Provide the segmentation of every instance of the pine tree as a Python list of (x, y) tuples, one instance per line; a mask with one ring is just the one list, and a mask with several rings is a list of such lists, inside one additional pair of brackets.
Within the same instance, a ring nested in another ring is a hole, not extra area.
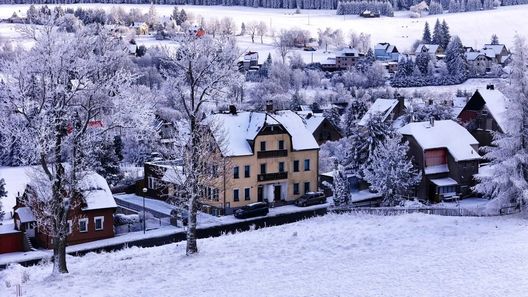
[(462, 78), (466, 76), (465, 69), (465, 65), (464, 50), (461, 42), (458, 36), (454, 36), (449, 43), (445, 52), (446, 53), (445, 60), (448, 72), (452, 76), (456, 78)]
[(421, 73), (425, 76), (428, 75), (428, 66), (429, 62), (431, 59), (430, 54), (425, 52), (420, 52), (416, 57), (416, 65)]
[(439, 2), (435, 1), (431, 1), (431, 3), (429, 9), (429, 15), (436, 15), (443, 14), (443, 8), (441, 4)]
[(334, 160), (335, 167), (333, 171), (333, 184), (334, 190), (333, 188), (334, 199), (333, 199), (336, 206), (340, 206), (349, 204), (350, 199), (350, 195), (347, 177), (343, 166), (336, 160)]
[(339, 128), (340, 126), (341, 117), (337, 109), (335, 108), (329, 108), (331, 109), (327, 109), (323, 110), (323, 115), (334, 127)]
[(422, 42), (425, 44), (431, 44), (432, 40), (431, 38), (431, 34), (428, 22), (425, 22), (425, 24), (422, 38)]
[(448, 6), (449, 13), (456, 13), (460, 11), (460, 4), (458, 0), (450, 0), (449, 3), (449, 8)]
[(443, 41), (444, 36), (439, 19), (437, 19), (434, 27), (432, 39), (432, 44), (440, 45), (444, 44), (444, 39)]
[(289, 109), (293, 111), (298, 111), (300, 110), (300, 106), (305, 104), (305, 101), (303, 97), (299, 94), (299, 90), (295, 90), (295, 92), (292, 96), (291, 99)]
[(441, 25), (442, 37), (443, 42), (441, 45), (442, 48), (446, 50), (447, 46), (451, 39), (451, 36), (449, 31), (449, 27), (446, 21), (444, 20), (443, 20)]
[(397, 205), (402, 201), (404, 197), (409, 195), (412, 188), (420, 182), (421, 176), (417, 170), (413, 168), (412, 162), (407, 158), (409, 148), (407, 142), (402, 142), (402, 135), (395, 134), (382, 141), (379, 146), (374, 149), (367, 163), (363, 166), (364, 179), (376, 190), (383, 196), (382, 206), (393, 206)]
[(179, 11), (177, 7), (175, 6), (173, 9), (171, 16), (171, 17), (173, 21), (177, 21), (177, 20), (179, 16)]
[(240, 35), (244, 36), (246, 33), (246, 27), (243, 21), (241, 24), (241, 31)]
[(353, 134), (354, 128), (356, 124), (364, 115), (368, 111), (368, 107), (364, 99), (359, 98), (351, 101), (350, 102), (344, 115), (340, 126), (342, 131), (343, 131), (345, 136), (350, 136)]
[(2, 177), (2, 179), (0, 179), (0, 222), (2, 221), (5, 214), (5, 211), (3, 211), (2, 200), (5, 197), (7, 197), (7, 191), (5, 188), (5, 181)]
[(500, 44), (498, 36), (495, 34), (493, 34), (491, 38), (491, 43), (492, 45), (496, 45)]
[(486, 197), (494, 200), (497, 208), (512, 205), (524, 205), (524, 211), (528, 200), (528, 141), (528, 97), (528, 49), (524, 39), (517, 35), (515, 38), (513, 59), (511, 64), (512, 70), (510, 75), (511, 85), (508, 94), (510, 99), (505, 103), (508, 113), (503, 133), (496, 133), (494, 137), (493, 146), (489, 147), (485, 156), (490, 162), (491, 176), (478, 176), (479, 183), (475, 186), (475, 190)]

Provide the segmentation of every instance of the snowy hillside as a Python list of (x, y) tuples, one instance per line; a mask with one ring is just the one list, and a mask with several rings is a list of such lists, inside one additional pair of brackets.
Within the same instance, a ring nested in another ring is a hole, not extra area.
[[(266, 22), (275, 32), (285, 29), (297, 27), (311, 31), (313, 36), (317, 36), (317, 30), (329, 27), (343, 30), (343, 32), (353, 31), (357, 33), (363, 32), (371, 34), (373, 43), (382, 42), (388, 42), (397, 46), (400, 51), (409, 49), (414, 41), (421, 37), (425, 21), (432, 26), (437, 18), (446, 20), (450, 27), (451, 33), (459, 36), (465, 45), (480, 48), (484, 43), (488, 43), (492, 33), (497, 34), (502, 42), (508, 45), (513, 44), (513, 38), (516, 33), (525, 34), (528, 27), (525, 16), (528, 11), (528, 5), (501, 7), (495, 10), (474, 12), (446, 14), (425, 17), (418, 19), (408, 18), (409, 11), (396, 12), (394, 18), (387, 17), (367, 19), (356, 16), (339, 16), (335, 14), (335, 10), (302, 10), (300, 14), (293, 14), (294, 10), (290, 9), (276, 9), (222, 6), (192, 6), (186, 5), (180, 7), (193, 14), (207, 18), (231, 17), (239, 27), (242, 22), (248, 23), (255, 20)], [(10, 17), (14, 11), (22, 15), (26, 12), (29, 5), (0, 5), (0, 18)], [(74, 4), (72, 5), (61, 5), (65, 7), (82, 7), (111, 9), (115, 5), (109, 4)], [(157, 5), (156, 10), (160, 16), (169, 16), (174, 6), (169, 5)], [(120, 4), (124, 9), (139, 8), (145, 13), (149, 10), (149, 5)], [(6, 36), (6, 29), (0, 29)]]
[(14, 287), (6, 288), (5, 281), (14, 283), (24, 270), (30, 279), (22, 286), (25, 296), (287, 296), (470, 296), (525, 296), (528, 291), (528, 244), (527, 221), (516, 217), (486, 218), (471, 218), (410, 215), (389, 217), (330, 215), (297, 223), (198, 241), (201, 253), (192, 257), (185, 257), (185, 247), (183, 243), (151, 248), (133, 248), (110, 254), (90, 254), (81, 258), (69, 258), (70, 274), (58, 277), (50, 283), (51, 264), (28, 268), (14, 267), (0, 273), (0, 296), (14, 296)]

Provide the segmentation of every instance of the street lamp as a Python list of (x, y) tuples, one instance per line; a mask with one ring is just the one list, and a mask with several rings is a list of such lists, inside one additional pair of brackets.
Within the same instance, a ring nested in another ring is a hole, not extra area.
[(142, 189), (143, 193), (143, 225), (144, 235), (146, 232), (146, 220), (145, 203), (145, 197), (147, 192), (147, 188), (144, 188)]

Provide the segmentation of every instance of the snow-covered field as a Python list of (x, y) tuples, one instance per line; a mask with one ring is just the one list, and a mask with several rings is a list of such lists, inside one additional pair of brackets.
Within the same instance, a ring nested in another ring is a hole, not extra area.
[[(238, 24), (254, 21), (264, 21), (275, 31), (286, 28), (298, 27), (309, 30), (315, 35), (318, 29), (329, 27), (342, 29), (344, 32), (353, 31), (358, 33), (363, 32), (371, 34), (373, 43), (380, 42), (389, 42), (397, 45), (400, 51), (408, 49), (416, 39), (421, 38), (424, 22), (434, 23), (436, 18), (445, 19), (450, 26), (452, 35), (459, 35), (465, 45), (480, 48), (483, 43), (489, 42), (491, 34), (496, 33), (501, 41), (511, 45), (515, 33), (526, 35), (528, 24), (525, 17), (528, 10), (528, 5), (503, 7), (490, 11), (468, 12), (464, 13), (446, 14), (438, 16), (430, 16), (418, 19), (412, 19), (408, 17), (408, 12), (396, 12), (396, 16), (392, 18), (387, 17), (368, 19), (360, 18), (356, 16), (336, 16), (334, 10), (302, 10), (300, 14), (294, 14), (292, 9), (275, 9), (240, 7), (212, 6), (192, 6), (186, 5), (181, 7), (195, 15), (206, 18), (217, 17), (215, 18), (230, 17)], [(10, 17), (14, 11), (24, 15), (29, 5), (0, 5), (0, 18)], [(62, 6), (71, 7), (85, 7), (110, 9), (115, 4), (71, 4)], [(160, 16), (168, 16), (174, 7), (169, 5), (156, 5), (157, 11)], [(139, 8), (145, 12), (149, 10), (149, 5), (119, 4), (126, 9)]]
[(69, 257), (69, 275), (50, 278), (51, 264), (27, 268), (13, 267), (0, 273), (0, 296), (14, 296), (15, 289), (5, 287), (6, 281), (12, 284), (19, 282), (19, 277), (25, 273), (28, 280), (22, 286), (24, 296), (282, 296), (423, 296), (525, 296), (528, 291), (528, 221), (518, 217), (480, 218), (445, 217), (414, 214), (388, 217), (340, 215), (329, 215), (291, 224), (216, 238), (199, 240), (200, 253), (192, 257), (184, 257), (185, 245), (181, 243), (152, 248), (130, 248), (116, 253), (90, 254), (80, 258)]

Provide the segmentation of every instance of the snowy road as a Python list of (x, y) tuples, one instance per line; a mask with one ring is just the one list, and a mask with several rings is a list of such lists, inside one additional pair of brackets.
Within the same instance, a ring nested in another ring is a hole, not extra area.
[(471, 218), (433, 216), (414, 214), (388, 217), (340, 215), (329, 215), (296, 223), (216, 238), (199, 240), (200, 254), (193, 257), (184, 257), (185, 247), (183, 243), (151, 248), (132, 248), (114, 253), (102, 254), (89, 254), (83, 257), (69, 257), (70, 274), (56, 279), (49, 279), (51, 265), (45, 265), (29, 268), (12, 268), (0, 273), (0, 296), (14, 296), (14, 289), (5, 287), (6, 279), (12, 283), (26, 270), (29, 281), (23, 285), (24, 296), (268, 296), (391, 296), (466, 296), (526, 296), (528, 289), (528, 221), (517, 217)]

